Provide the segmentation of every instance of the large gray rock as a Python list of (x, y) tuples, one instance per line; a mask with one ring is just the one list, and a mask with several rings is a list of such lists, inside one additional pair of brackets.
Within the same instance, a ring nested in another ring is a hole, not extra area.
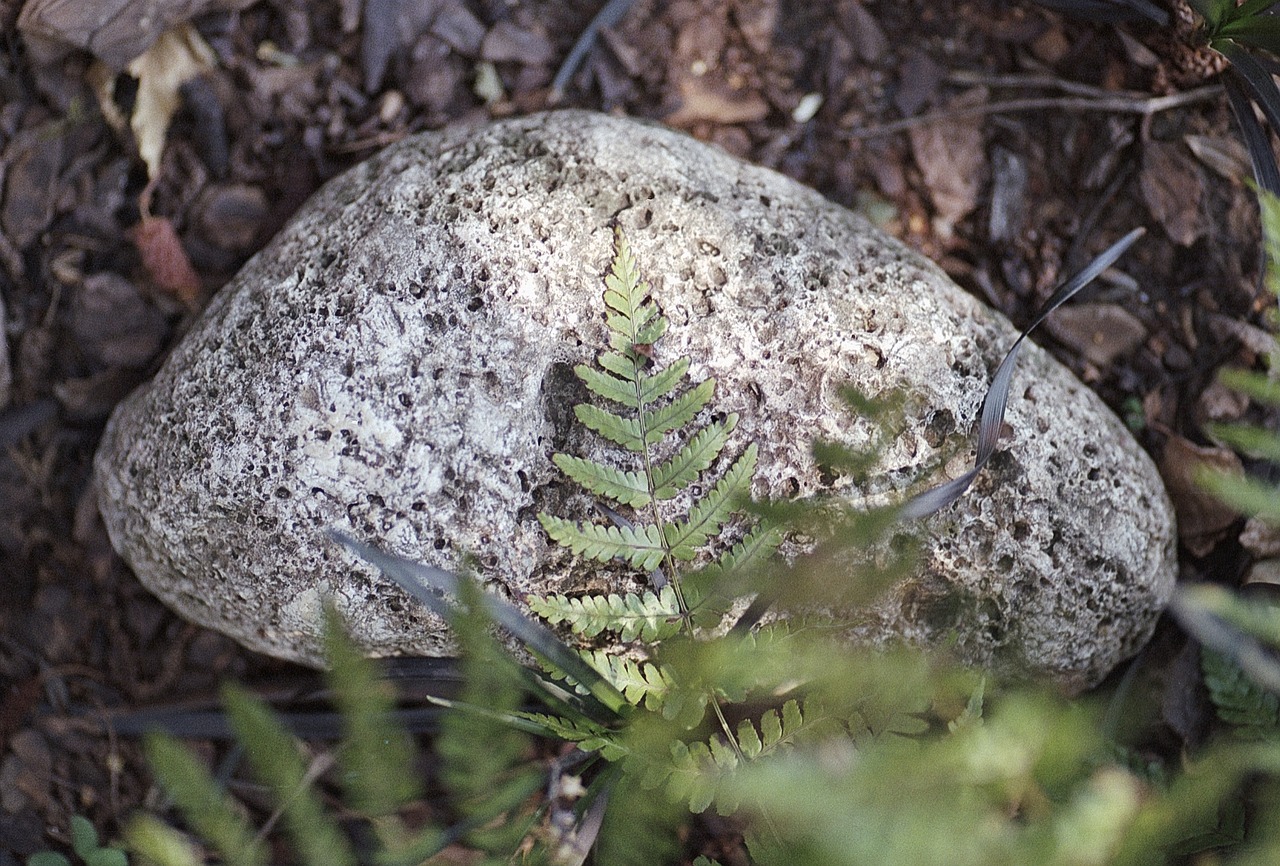
[[(184, 615), (270, 654), (312, 663), (318, 659), (321, 599), (331, 594), (364, 645), (377, 654), (448, 654), (451, 644), (439, 624), (323, 536), (330, 526), (449, 569), (470, 557), (491, 587), (511, 595), (581, 589), (597, 566), (573, 562), (547, 540), (535, 517), (540, 508), (582, 518), (590, 509), (548, 459), (555, 450), (604, 454), (594, 437), (572, 424), (572, 405), (586, 398), (570, 367), (593, 359), (607, 341), (599, 297), (612, 252), (611, 223), (623, 226), (671, 327), (658, 358), (692, 357), (694, 378), (717, 378), (716, 409), (741, 413), (736, 442), (760, 445), (757, 496), (794, 498), (826, 489), (809, 451), (815, 436), (865, 446), (875, 426), (846, 408), (837, 393), (847, 383), (870, 395), (904, 387), (912, 396), (875, 481), (849, 495), (897, 498), (941, 459), (953, 475), (972, 461), (968, 434), (994, 368), (1016, 335), (1008, 322), (956, 287), (934, 266), (806, 187), (663, 128), (594, 114), (561, 112), (407, 139), (327, 185), (217, 298), (150, 384), (118, 407), (96, 460), (102, 510), (114, 544), (149, 588)], [(960, 657), (1077, 689), (1093, 684), (1145, 641), (1174, 584), (1174, 519), (1155, 470), (1113, 414), (1061, 366), (1033, 345), (1023, 354), (1007, 414), (1013, 433), (969, 496), (931, 520), (923, 565), (858, 631), (864, 638), (951, 642)], [(623, 579), (615, 568), (590, 584), (597, 590)]]

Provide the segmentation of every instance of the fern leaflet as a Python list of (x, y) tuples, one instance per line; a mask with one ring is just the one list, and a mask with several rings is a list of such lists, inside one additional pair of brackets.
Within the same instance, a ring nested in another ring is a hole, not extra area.
[(736, 426), (738, 416), (732, 413), (725, 421), (715, 423), (699, 431), (673, 457), (653, 468), (652, 476), (655, 498), (662, 500), (673, 498), (681, 490), (696, 480), (699, 474), (709, 468), (726, 445), (729, 435)]
[(578, 404), (575, 408), (575, 417), (585, 426), (614, 443), (633, 452), (643, 452), (650, 443), (644, 429), (638, 419), (624, 418), (614, 413), (589, 404)]
[(605, 631), (617, 632), (621, 640), (629, 642), (638, 639), (648, 642), (660, 641), (677, 633), (681, 625), (681, 613), (674, 589), (668, 584), (657, 594), (647, 590), (643, 595), (636, 594), (574, 597), (555, 595), (545, 597), (531, 596), (526, 600), (532, 610), (552, 624), (564, 622), (576, 633), (588, 637), (594, 637)]
[(642, 474), (632, 471), (624, 471), (592, 461), (563, 454), (554, 454), (553, 461), (566, 475), (591, 492), (631, 507), (642, 507), (651, 501), (647, 481)]
[(654, 444), (661, 441), (662, 436), (691, 422), (697, 414), (709, 401), (714, 391), (715, 379), (707, 379), (692, 389), (677, 397), (666, 405), (656, 408), (647, 416), (645, 440), (647, 444)]
[(663, 698), (675, 685), (669, 673), (652, 662), (640, 661), (610, 654), (602, 650), (583, 650), (580, 654), (634, 705), (656, 710), (662, 707)]
[(616, 558), (623, 559), (636, 568), (651, 571), (659, 566), (666, 553), (658, 527), (652, 526), (607, 526), (592, 524), (578, 525), (571, 521), (540, 513), (539, 520), (550, 537), (576, 554), (583, 555), (601, 562)]
[(757, 462), (757, 448), (753, 442), (744, 452), (717, 483), (710, 493), (693, 507), (687, 520), (664, 525), (664, 537), (674, 557), (687, 560), (694, 558), (697, 548), (719, 532), (736, 507), (737, 499), (748, 491)]
[(667, 396), (673, 391), (678, 383), (687, 373), (690, 363), (686, 357), (670, 365), (658, 373), (650, 376), (645, 376), (640, 379), (639, 399), (640, 403), (649, 403), (659, 398)]
[(1205, 648), (1201, 652), (1201, 665), (1205, 684), (1218, 715), (1222, 720), (1234, 726), (1234, 733), (1244, 739), (1273, 739), (1280, 735), (1280, 698), (1255, 683), (1229, 655)]
[(587, 385), (588, 389), (598, 395), (631, 409), (640, 409), (641, 400), (632, 384), (617, 376), (612, 376), (584, 365), (577, 365), (574, 369), (576, 375)]

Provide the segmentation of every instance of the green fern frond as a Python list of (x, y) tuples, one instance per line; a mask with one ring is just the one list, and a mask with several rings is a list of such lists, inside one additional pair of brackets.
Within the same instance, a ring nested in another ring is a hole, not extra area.
[(664, 536), (672, 555), (679, 559), (692, 560), (696, 554), (696, 549), (704, 544), (713, 536), (718, 534), (737, 506), (739, 498), (748, 492), (756, 466), (758, 450), (753, 442), (739, 457), (706, 497), (695, 504), (687, 520), (679, 521), (664, 526)]
[(282, 813), (285, 826), (302, 862), (310, 864), (329, 863), (339, 866), (356, 863), (354, 852), (334, 820), (324, 809), (316, 793), (307, 783), (307, 768), (293, 738), (263, 702), (238, 685), (226, 685), (223, 690), (223, 698), (231, 724), (238, 738), (246, 747), (246, 753), (257, 777), (271, 789), (275, 801)]
[(714, 802), (718, 813), (726, 816), (737, 810), (738, 801), (724, 792), (724, 783), (747, 761), (763, 759), (777, 752), (831, 733), (837, 726), (835, 721), (809, 703), (803, 707), (795, 700), (789, 700), (778, 710), (770, 710), (761, 717), (758, 730), (750, 720), (744, 720), (736, 727), (733, 745), (718, 735), (707, 740), (688, 743), (677, 740), (670, 744), (670, 763), (645, 768), (646, 783), (654, 787), (662, 784), (673, 798), (688, 803), (692, 812), (702, 813)]
[[(669, 795), (674, 799), (688, 803), (690, 811), (696, 814), (704, 813), (716, 799), (724, 781), (738, 769), (740, 762), (734, 750), (717, 736), (706, 742), (685, 743), (676, 739), (671, 745), (671, 763), (665, 779), (665, 786)], [(733, 804), (718, 804), (718, 811), (722, 814), (730, 814), (734, 811)]]
[(722, 552), (716, 561), (684, 577), (682, 585), (686, 601), (691, 611), (694, 625), (700, 628), (713, 628), (719, 624), (730, 606), (730, 599), (739, 594), (737, 586), (729, 585), (728, 576), (744, 573), (772, 556), (782, 542), (782, 534), (775, 525), (763, 522), (753, 527), (740, 541)]
[(538, 519), (550, 537), (576, 554), (603, 562), (616, 558), (624, 560), (634, 567), (646, 571), (651, 571), (659, 566), (665, 554), (661, 536), (657, 528), (650, 525), (632, 527), (589, 524), (579, 525), (571, 521), (543, 513)]
[(664, 405), (653, 409), (645, 418), (646, 436), (646, 444), (651, 445), (661, 441), (662, 436), (671, 431), (689, 424), (701, 409), (705, 407), (713, 395), (715, 384), (715, 379), (708, 379)]
[(143, 742), (152, 770), (181, 812), (188, 825), (204, 838), (229, 866), (265, 866), (267, 858), (261, 844), (257, 842), (247, 822), (204, 765), (186, 747), (171, 736), (164, 734), (151, 734)]
[(325, 649), (330, 668), (327, 676), (343, 721), (343, 747), (338, 753), (350, 804), (366, 816), (386, 817), (422, 794), (415, 775), (403, 773), (403, 767), (412, 765), (414, 750), (412, 741), (402, 727), (394, 723), (395, 695), (388, 682), (379, 678), (373, 662), (364, 656), (345, 631), (335, 609), (328, 605), (325, 610)]
[(546, 736), (557, 738), (567, 742), (577, 743), (579, 748), (587, 752), (599, 752), (604, 759), (610, 761), (617, 760), (627, 754), (627, 750), (615, 742), (613, 732), (584, 718), (572, 718), (533, 712), (517, 712), (517, 716), (530, 722), (542, 729)]
[(669, 459), (654, 467), (652, 473), (655, 499), (664, 500), (672, 498), (697, 479), (698, 475), (710, 467), (727, 443), (729, 435), (737, 425), (738, 417), (737, 413), (729, 415), (723, 422), (716, 422), (699, 431)]
[(681, 626), (681, 614), (677, 598), (672, 585), (667, 585), (657, 594), (647, 591), (641, 595), (629, 593), (624, 596), (619, 595), (571, 597), (565, 595), (531, 596), (526, 599), (532, 611), (553, 624), (564, 622), (576, 633), (592, 638), (604, 631), (617, 632), (621, 640), (629, 642), (638, 639), (648, 642), (660, 641), (677, 633)]
[(579, 654), (600, 673), (634, 705), (656, 710), (662, 708), (664, 696), (675, 686), (670, 674), (656, 664), (646, 661), (641, 662), (599, 650), (583, 650)]
[(642, 452), (649, 446), (656, 444), (668, 433), (690, 423), (701, 409), (705, 407), (713, 395), (715, 383), (714, 379), (708, 379), (664, 405), (646, 412), (642, 418), (626, 418), (591, 404), (578, 404), (575, 408), (575, 415), (580, 422), (603, 437), (631, 451)]
[(637, 377), (639, 384), (639, 397), (641, 403), (647, 404), (670, 394), (687, 373), (690, 365), (689, 359), (683, 357), (657, 373), (651, 375), (640, 373)]
[(639, 355), (626, 355), (616, 352), (605, 352), (598, 357), (598, 362), (604, 369), (629, 382), (634, 381), (641, 375), (642, 359)]
[(625, 378), (621, 378), (584, 365), (576, 365), (574, 370), (579, 379), (584, 382), (589, 390), (600, 396), (631, 409), (640, 409), (641, 401), (634, 383), (635, 374)]
[(1204, 648), (1201, 654), (1201, 666), (1205, 684), (1218, 715), (1222, 720), (1234, 726), (1236, 735), (1246, 739), (1273, 739), (1280, 735), (1280, 698), (1256, 684), (1229, 655)]
[(651, 501), (646, 478), (642, 474), (632, 471), (624, 471), (585, 459), (558, 453), (553, 455), (553, 461), (566, 475), (592, 493), (635, 508), (643, 507)]
[(778, 751), (818, 738), (821, 734), (828, 733), (838, 723), (810, 700), (802, 707), (795, 699), (785, 702), (780, 713), (774, 708), (763, 714), (760, 720), (760, 748), (755, 754), (751, 754), (742, 739), (740, 726), (739, 745), (750, 758), (764, 757)]
[(652, 441), (637, 418), (625, 418), (591, 404), (579, 404), (574, 407), (575, 416), (582, 424), (615, 444), (634, 452), (643, 452)]

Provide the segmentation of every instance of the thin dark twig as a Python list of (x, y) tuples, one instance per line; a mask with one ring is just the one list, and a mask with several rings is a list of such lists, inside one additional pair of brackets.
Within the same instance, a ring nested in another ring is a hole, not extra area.
[(633, 4), (634, 0), (609, 0), (591, 21), (572, 47), (558, 71), (552, 83), (549, 96), (551, 102), (558, 102), (563, 96), (564, 90), (594, 44), (600, 30), (614, 26), (622, 19)]
[(869, 127), (851, 130), (845, 135), (852, 139), (869, 139), (897, 133), (919, 126), (952, 121), (959, 118), (1036, 110), (1091, 111), (1149, 116), (1156, 113), (1215, 98), (1222, 94), (1222, 86), (1208, 85), (1181, 93), (1157, 97), (1137, 97), (1117, 95), (1104, 97), (1037, 97), (1009, 100), (943, 110)]

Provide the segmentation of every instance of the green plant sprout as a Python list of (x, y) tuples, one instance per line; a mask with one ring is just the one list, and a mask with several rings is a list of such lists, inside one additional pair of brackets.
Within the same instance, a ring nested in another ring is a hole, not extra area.
[[(127, 866), (128, 858), (125, 850), (101, 845), (96, 831), (92, 823), (81, 815), (74, 815), (70, 817), (69, 826), (73, 853), (87, 866)], [(65, 855), (50, 851), (43, 851), (32, 855), (26, 860), (27, 866), (71, 866), (71, 862)]]

